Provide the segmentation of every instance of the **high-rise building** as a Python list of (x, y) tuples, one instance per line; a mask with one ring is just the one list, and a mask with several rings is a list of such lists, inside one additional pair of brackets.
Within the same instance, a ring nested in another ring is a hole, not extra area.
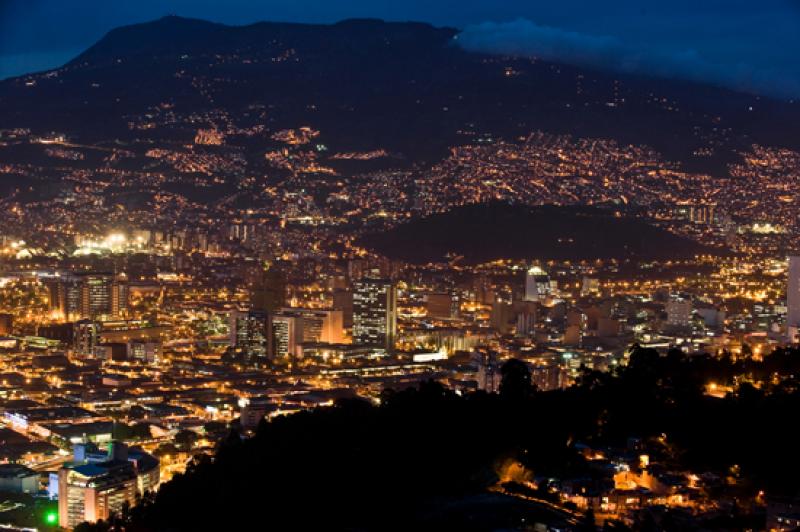
[(59, 524), (65, 528), (73, 528), (83, 522), (94, 522), (107, 519), (111, 513), (119, 513), (126, 503), (131, 506), (135, 505), (137, 480), (133, 469), (126, 461), (104, 467), (94, 464), (86, 464), (71, 468), (64, 468), (59, 471)]
[(73, 528), (83, 522), (94, 522), (107, 519), (113, 513), (119, 513), (125, 505), (135, 506), (137, 495), (156, 488), (160, 480), (159, 460), (139, 449), (131, 449), (119, 442), (109, 442), (105, 453), (92, 444), (79, 444), (75, 446), (73, 460), (60, 469), (56, 479), (58, 489), (50, 489), (57, 494), (59, 505), (59, 526), (66, 528)]
[(111, 287), (111, 314), (116, 317), (127, 315), (129, 299), (129, 286), (124, 275), (115, 278)]
[(684, 328), (691, 325), (692, 309), (693, 309), (691, 300), (679, 297), (675, 297), (666, 302), (665, 308), (667, 315), (667, 325), (674, 327), (680, 327)]
[(343, 334), (343, 314), (342, 310), (286, 308), (272, 314), (271, 319), (273, 354), (277, 357), (298, 356), (302, 353), (301, 344), (306, 343), (342, 343), (344, 339)]
[(787, 305), (787, 318), (786, 320), (788, 341), (793, 343), (797, 341), (798, 330), (800, 332), (800, 256), (789, 257), (788, 266)]
[(281, 308), (286, 306), (286, 279), (283, 273), (277, 267), (270, 265), (266, 265), (257, 275), (251, 290), (251, 305), (254, 310), (269, 312), (273, 312)]
[(4, 313), (0, 315), (0, 335), (10, 335), (13, 330), (13, 315)]
[(82, 318), (94, 318), (102, 316), (119, 316), (125, 313), (128, 307), (128, 285), (124, 276), (116, 277), (112, 274), (106, 273), (73, 274), (69, 273), (47, 280), (49, 303), (50, 310), (58, 312), (65, 318), (77, 317)]
[(276, 315), (271, 318), (272, 340), (272, 356), (277, 358), (294, 357), (297, 353), (299, 343), (298, 338), (302, 332), (297, 330), (302, 328), (302, 320), (296, 316), (286, 315)]
[(600, 280), (597, 278), (587, 277), (583, 277), (582, 282), (580, 295), (583, 297), (592, 296), (597, 296), (601, 294)]
[(250, 362), (256, 362), (260, 359), (266, 359), (268, 355), (269, 319), (267, 312), (259, 310), (251, 310), (247, 311), (233, 311), (230, 316), (229, 328), (230, 334), (230, 345), (243, 353), (246, 360)]
[(335, 289), (333, 292), (333, 306), (334, 308), (342, 311), (343, 315), (343, 324), (344, 328), (349, 329), (353, 327), (353, 295), (351, 291), (344, 289)]
[(74, 323), (74, 333), (73, 333), (75, 353), (79, 355), (90, 356), (94, 354), (94, 350), (98, 343), (99, 326), (95, 321), (86, 320), (80, 320)]
[(454, 318), (458, 317), (460, 308), (457, 294), (446, 292), (430, 293), (424, 296), (427, 315), (431, 317), (440, 318)]
[(537, 302), (545, 298), (551, 291), (550, 279), (547, 273), (538, 266), (533, 266), (526, 272), (525, 283), (525, 300)]
[(373, 347), (385, 352), (390, 352), (394, 350), (397, 331), (397, 294), (396, 285), (390, 280), (366, 277), (354, 283), (353, 300), (353, 340), (355, 344)]
[(83, 278), (83, 282), (81, 312), (81, 316), (93, 318), (100, 315), (107, 315), (113, 313), (112, 308), (113, 299), (112, 295), (113, 277), (107, 274), (89, 274)]
[(48, 291), (49, 308), (52, 311), (60, 313), (65, 318), (81, 315), (82, 299), (82, 282), (81, 278), (75, 275), (68, 274), (66, 275), (54, 277), (45, 281)]
[(501, 376), (500, 366), (495, 352), (485, 352), (477, 351), (476, 356), (477, 370), (476, 375), (477, 385), (479, 390), (483, 390), (490, 393), (496, 393), (499, 391)]

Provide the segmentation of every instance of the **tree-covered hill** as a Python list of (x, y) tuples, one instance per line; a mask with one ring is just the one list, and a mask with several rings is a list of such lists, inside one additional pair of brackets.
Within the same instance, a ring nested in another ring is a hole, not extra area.
[[(562, 481), (592, 478), (596, 473), (578, 449), (623, 447), (630, 437), (652, 442), (651, 459), (671, 468), (733, 475), (726, 488), (744, 499), (763, 490), (770, 494), (796, 495), (800, 463), (792, 420), (800, 407), (800, 382), (794, 377), (800, 368), (800, 352), (782, 349), (760, 361), (704, 356), (688, 357), (676, 350), (663, 357), (653, 350), (633, 349), (628, 366), (617, 374), (586, 372), (578, 385), (562, 391), (538, 392), (532, 388), (526, 364), (515, 360), (505, 363), (500, 394), (474, 393), (461, 396), (433, 381), (405, 391), (385, 393), (379, 406), (352, 400), (260, 424), (255, 437), (243, 439), (233, 431), (221, 445), (215, 459), (198, 462), (112, 524), (84, 525), (83, 530), (155, 531), (160, 530), (461, 530), (520, 529), (526, 519), (577, 530), (587, 526), (580, 512), (561, 504), (561, 509), (496, 492), (508, 478), (503, 466), (513, 462), (535, 477)], [(736, 391), (721, 399), (704, 394), (708, 382), (732, 386)], [(546, 490), (535, 497), (551, 497)]]

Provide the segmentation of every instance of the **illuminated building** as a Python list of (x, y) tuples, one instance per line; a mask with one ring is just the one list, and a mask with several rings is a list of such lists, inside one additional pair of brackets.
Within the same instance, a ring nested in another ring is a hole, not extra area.
[(282, 358), (285, 357), (294, 356), (299, 345), (298, 336), (298, 328), (302, 328), (301, 321), (297, 316), (276, 315), (271, 318), (273, 356)]
[(786, 318), (788, 341), (793, 342), (797, 341), (798, 328), (800, 328), (800, 256), (789, 257), (788, 266), (787, 306), (787, 320)]
[(691, 324), (692, 308), (692, 304), (690, 300), (682, 298), (672, 298), (666, 303), (665, 308), (667, 315), (667, 325), (674, 327), (687, 327)]
[(161, 342), (137, 339), (135, 340), (129, 340), (127, 344), (127, 360), (136, 360), (148, 363), (157, 363), (161, 360), (162, 350), (162, 346)]
[(81, 320), (74, 323), (74, 347), (76, 354), (87, 356), (94, 354), (94, 349), (98, 342), (98, 333), (99, 327), (97, 323), (90, 320)]
[(248, 361), (253, 362), (259, 359), (264, 359), (268, 357), (269, 319), (267, 312), (259, 310), (252, 310), (248, 311), (233, 311), (230, 316), (230, 345), (243, 353)]
[(123, 274), (113, 281), (111, 289), (111, 314), (114, 316), (121, 316), (127, 313), (129, 298), (129, 287)]
[(352, 328), (353, 324), (353, 295), (351, 291), (343, 289), (335, 289), (333, 293), (333, 307), (342, 311), (343, 315), (343, 326), (346, 328)]
[(537, 302), (545, 298), (550, 292), (551, 288), (548, 274), (538, 266), (533, 266), (526, 272), (525, 283), (525, 300)]
[(356, 345), (370, 346), (386, 352), (393, 352), (397, 331), (397, 292), (396, 285), (389, 280), (370, 278), (364, 278), (354, 283), (353, 300), (354, 317), (353, 332), (353, 340)]
[(88, 464), (69, 469), (61, 469), (59, 473), (59, 523), (62, 527), (73, 528), (82, 522), (94, 522), (108, 518), (111, 513), (120, 512), (125, 504), (134, 505), (136, 494), (136, 476), (131, 466), (127, 462), (105, 466)]
[(69, 274), (53, 278), (46, 281), (48, 289), (50, 310), (57, 312), (66, 318), (73, 316), (78, 316), (84, 318), (93, 318), (101, 316), (118, 316), (127, 311), (128, 303), (128, 286), (123, 276), (116, 278), (111, 273), (91, 273), (87, 274)]
[(583, 277), (580, 293), (582, 297), (592, 296), (596, 296), (600, 294), (600, 282), (598, 278)]
[(271, 317), (271, 322), (274, 356), (281, 357), (301, 355), (300, 343), (341, 343), (343, 339), (343, 314), (341, 310), (287, 308), (274, 313)]
[(440, 318), (453, 318), (458, 317), (459, 311), (459, 301), (457, 295), (448, 293), (430, 293), (425, 295), (425, 303), (427, 315), (431, 317)]
[(73, 528), (83, 522), (94, 522), (107, 519), (113, 513), (119, 513), (125, 505), (135, 506), (137, 494), (156, 488), (160, 479), (159, 460), (137, 449), (128, 449), (125, 445), (118, 442), (109, 442), (106, 454), (90, 443), (75, 445), (73, 461), (60, 469), (58, 474), (59, 526), (67, 528)]

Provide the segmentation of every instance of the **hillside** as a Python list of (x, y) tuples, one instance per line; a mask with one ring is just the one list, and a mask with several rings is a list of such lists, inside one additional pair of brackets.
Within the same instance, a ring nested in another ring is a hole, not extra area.
[[(795, 454), (791, 426), (784, 421), (799, 407), (800, 395), (795, 385), (777, 386), (773, 394), (748, 384), (722, 400), (704, 394), (705, 384), (741, 369), (760, 378), (773, 379), (776, 369), (797, 372), (797, 351), (778, 351), (758, 361), (722, 359), (703, 355), (686, 356), (677, 349), (666, 358), (651, 350), (637, 349), (631, 353), (629, 365), (615, 375), (586, 372), (579, 385), (560, 391), (535, 392), (526, 366), (517, 361), (504, 365), (500, 394), (474, 393), (458, 394), (434, 382), (423, 383), (418, 389), (384, 393), (378, 406), (357, 399), (260, 423), (254, 437), (242, 440), (233, 430), (213, 458), (196, 460), (185, 474), (179, 474), (113, 524), (81, 525), (75, 532), (122, 530), (132, 532), (219, 530), (339, 530), (343, 531), (426, 530), (530, 530), (538, 522), (560, 530), (596, 530), (571, 503), (564, 503), (558, 492), (575, 483), (586, 487), (614, 485), (609, 468), (585, 453), (588, 448), (601, 449), (631, 463), (639, 456), (626, 450), (633, 436), (645, 446), (654, 470), (722, 473), (734, 462), (741, 470), (741, 485), (763, 487), (770, 494), (796, 494), (800, 463)], [(720, 530), (763, 529), (764, 513), (749, 515), (747, 506), (736, 512), (708, 513), (695, 517), (697, 526), (647, 527), (637, 523), (632, 530)], [(538, 489), (517, 491), (513, 481), (522, 478), (536, 479)], [(763, 431), (773, 431), (774, 438), (762, 438)]]
[[(39, 134), (57, 130), (83, 142), (110, 140), (190, 140), (198, 127), (234, 124), (239, 129), (262, 123), (272, 130), (306, 125), (322, 131), (318, 141), (335, 150), (388, 149), (413, 162), (432, 162), (442, 157), (448, 147), (488, 136), (512, 139), (536, 130), (580, 136), (614, 138), (624, 143), (649, 144), (670, 158), (700, 167), (719, 169), (737, 150), (756, 142), (766, 145), (796, 143), (800, 111), (797, 105), (691, 83), (605, 73), (528, 59), (487, 56), (465, 51), (458, 46), (458, 30), (417, 23), (389, 23), (377, 20), (349, 20), (331, 25), (262, 23), (239, 27), (168, 16), (156, 21), (116, 29), (63, 68), (0, 82), (0, 122), (7, 128), (29, 127)], [(147, 130), (130, 126), (158, 114), (168, 108), (170, 119)], [(262, 149), (266, 142), (249, 138), (243, 149)], [(695, 157), (696, 149), (714, 147), (713, 156)]]
[(419, 263), (433, 262), (445, 260), (447, 255), (460, 256), (468, 263), (480, 263), (502, 258), (515, 259), (553, 259), (560, 260), (610, 258), (660, 259), (689, 257), (707, 250), (698, 244), (635, 218), (616, 217), (605, 211), (589, 207), (564, 207), (546, 206), (534, 207), (493, 203), (467, 206), (403, 224), (385, 232), (369, 234), (361, 239), (361, 244), (389, 257)]

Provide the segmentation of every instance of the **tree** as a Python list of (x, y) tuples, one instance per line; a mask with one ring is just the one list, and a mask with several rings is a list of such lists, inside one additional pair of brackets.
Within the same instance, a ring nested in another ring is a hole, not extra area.
[(528, 397), (533, 393), (534, 389), (531, 380), (531, 373), (526, 363), (520, 360), (512, 358), (505, 363), (501, 369), (500, 395), (505, 398), (516, 400), (520, 400)]
[(184, 450), (190, 450), (193, 444), (198, 438), (197, 434), (191, 431), (187, 430), (182, 430), (177, 433), (174, 439), (176, 445), (179, 449)]

